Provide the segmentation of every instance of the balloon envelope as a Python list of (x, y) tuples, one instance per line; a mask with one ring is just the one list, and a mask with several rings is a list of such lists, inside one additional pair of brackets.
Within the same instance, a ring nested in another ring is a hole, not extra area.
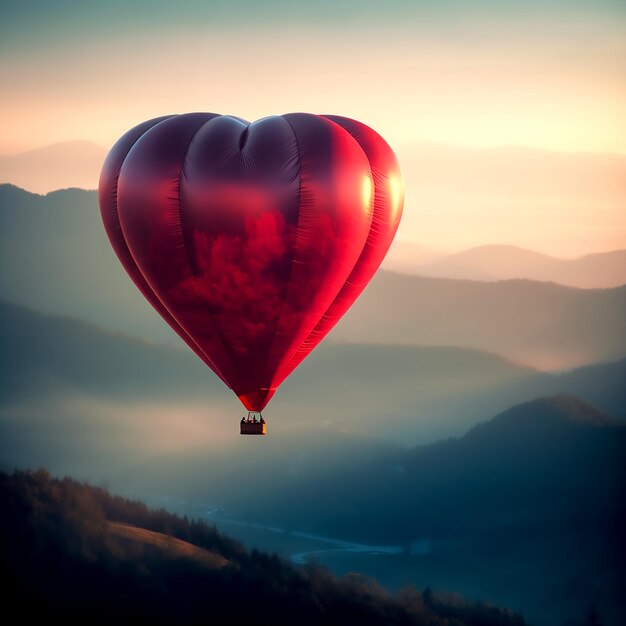
[(103, 223), (118, 258), (143, 295), (196, 354), (235, 392), (248, 410), (261, 411), (280, 384), (334, 326), (369, 282), (388, 250), (400, 220), (403, 202), (403, 185), (397, 161), (389, 145), (370, 127), (349, 118), (298, 113), (264, 118), (253, 123), (235, 117), (210, 113), (193, 113), (152, 119), (128, 131), (112, 148), (104, 164), (98, 189)]

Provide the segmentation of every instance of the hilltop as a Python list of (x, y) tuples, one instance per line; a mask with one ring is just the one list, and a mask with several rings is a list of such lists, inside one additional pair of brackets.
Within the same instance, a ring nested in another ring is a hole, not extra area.
[(66, 141), (11, 155), (0, 155), (0, 181), (16, 184), (35, 193), (46, 193), (52, 190), (73, 187), (92, 189), (97, 187), (99, 175), (106, 153), (103, 147), (88, 141)]
[(626, 284), (626, 249), (585, 255), (572, 259), (559, 258), (511, 245), (485, 245), (431, 260), (425, 255), (421, 246), (400, 242), (400, 250), (391, 256), (397, 257), (402, 254), (403, 263), (391, 260), (386, 265), (391, 269), (398, 269), (406, 273), (430, 277), (486, 281), (521, 279), (555, 283), (578, 288), (611, 288)]

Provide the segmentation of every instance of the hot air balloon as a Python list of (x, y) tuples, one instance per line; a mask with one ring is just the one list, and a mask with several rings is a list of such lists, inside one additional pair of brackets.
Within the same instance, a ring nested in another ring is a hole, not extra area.
[(206, 112), (159, 117), (135, 126), (118, 140), (105, 159), (99, 185), (99, 200), (103, 222), (112, 247), (129, 276), (148, 301), (207, 366), (236, 394), (249, 413), (240, 426), (242, 434), (265, 434), (265, 423), (260, 414), (284, 379), (313, 350), (354, 302), (377, 270), (392, 241), (403, 210), (403, 186), (397, 159), (384, 139), (368, 126), (346, 117), (297, 113), (267, 117), (251, 123), (237, 117)]

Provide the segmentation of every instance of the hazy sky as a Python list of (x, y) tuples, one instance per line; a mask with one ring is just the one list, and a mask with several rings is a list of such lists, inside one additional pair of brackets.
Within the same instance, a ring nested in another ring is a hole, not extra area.
[(564, 256), (626, 247), (626, 196), (622, 164), (591, 159), (563, 170), (562, 162), (506, 151), (472, 167), (473, 157), (421, 155), (425, 144), (475, 148), (520, 145), (564, 152), (626, 153), (626, 3), (622, 0), (442, 0), (435, 2), (388, 0), (277, 0), (185, 1), (141, 0), (0, 2), (0, 156), (70, 140), (89, 140), (107, 149), (129, 128), (146, 119), (175, 112), (208, 111), (232, 114), (252, 120), (268, 115), (297, 111), (339, 114), (357, 118), (381, 132), (399, 155), (406, 183), (407, 204), (399, 236), (449, 251), (490, 243), (510, 243)]
[(519, 144), (569, 151), (626, 151), (626, 3), (620, 1), (531, 0), (526, 2), (495, 0), (421, 2), (417, 1), (317, 0), (311, 3), (285, 0), (211, 2), (207, 1), (68, 1), (0, 2), (0, 155), (71, 139), (88, 139), (108, 148), (120, 134), (143, 119), (168, 113), (201, 110), (235, 114), (251, 120), (265, 115), (299, 110), (353, 116), (380, 130), (394, 146), (424, 139), (471, 146)]

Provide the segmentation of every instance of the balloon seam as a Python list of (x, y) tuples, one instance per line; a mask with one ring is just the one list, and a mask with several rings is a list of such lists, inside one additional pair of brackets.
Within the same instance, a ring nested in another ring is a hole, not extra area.
[[(176, 113), (165, 117), (145, 130), (131, 145), (123, 158), (114, 178), (115, 215), (119, 226), (119, 230), (121, 238), (137, 270), (142, 277), (145, 284), (150, 290), (154, 297), (169, 314), (179, 327), (185, 334), (187, 338), (186, 340), (181, 337), (185, 342), (190, 341), (199, 350), (211, 364), (213, 362), (208, 356), (176, 319), (169, 310), (155, 291), (153, 290), (133, 256), (132, 251), (128, 243), (124, 234), (119, 216), (118, 208), (119, 204), (118, 185), (119, 177), (124, 164), (132, 149), (141, 138), (148, 132), (165, 122), (177, 116)], [(221, 374), (215, 372), (218, 377), (223, 380)], [(174, 329), (175, 332), (179, 333)]]
[[(267, 370), (274, 342), (282, 317), (292, 279), (296, 256), (296, 250), (297, 234), (299, 230), (301, 213), (302, 167), (302, 156), (295, 128), (285, 116), (280, 117), (287, 122), (293, 133), (299, 167), (298, 177), (299, 176), (297, 196), (298, 202), (298, 216), (296, 222), (296, 227), (294, 240), (293, 253), (290, 265), (289, 275), (284, 293), (285, 295), (281, 303), (281, 307), (273, 333), (269, 343), (266, 361), (264, 371), (264, 380), (267, 380), (268, 374)], [(270, 389), (272, 380), (270, 379), (266, 385)]]
[[(374, 223), (375, 203), (372, 199), (372, 216), (369, 228), (364, 244), (346, 278), (346, 281), (338, 290), (333, 299), (326, 309), (318, 322), (292, 356), (289, 362), (290, 364), (297, 360), (301, 350), (304, 348), (306, 354), (310, 354), (318, 344), (309, 348), (309, 343), (316, 335), (321, 324), (327, 317), (328, 312), (332, 309), (358, 264), (369, 241)], [(361, 144), (351, 132), (340, 124), (323, 115), (318, 116), (324, 119), (343, 131), (355, 142), (363, 153), (368, 163), (373, 185), (374, 183), (374, 193), (371, 195), (373, 200), (375, 196), (375, 182), (372, 168), (372, 164), (368, 154)], [(324, 336), (330, 332), (339, 321), (338, 318), (327, 331)], [(303, 357), (295, 367), (298, 367), (306, 357)], [(291, 369), (289, 376), (293, 371)]]
[[(214, 114), (214, 116), (202, 123), (193, 133), (183, 153), (177, 184), (178, 188), (177, 199), (179, 222), (184, 245), (183, 247), (191, 269), (195, 273), (196, 262), (192, 258), (183, 226), (183, 212), (182, 183), (183, 175), (186, 179), (185, 170), (185, 165), (189, 150), (198, 133), (208, 124), (212, 121), (222, 116), (218, 114)], [(226, 357), (231, 370), (233, 369), (233, 364), (231, 356), (225, 347), (222, 338), (219, 333), (214, 319), (208, 308), (204, 307), (213, 327), (214, 335), (219, 342)], [(207, 358), (213, 365), (213, 369), (220, 372), (220, 368), (215, 365), (213, 360), (207, 354)], [(226, 381), (224, 376), (221, 373), (217, 375), (227, 384), (228, 388), (233, 389)], [(206, 354), (204, 350), (200, 350)]]
[[(204, 355), (207, 361), (212, 364), (213, 362), (182, 325), (178, 321), (148, 282), (140, 267), (135, 260), (130, 247), (124, 234), (118, 210), (119, 205), (118, 184), (119, 177), (124, 164), (133, 148), (140, 139), (148, 132), (156, 128), (161, 124), (171, 119), (179, 116), (177, 113), (166, 117), (144, 131), (133, 143), (128, 150), (118, 170), (115, 179), (115, 202), (116, 214), (122, 239), (137, 270), (142, 277), (145, 284), (150, 290), (154, 297), (177, 324), (180, 329), (185, 333), (187, 340), (183, 339), (185, 342), (189, 341), (196, 346), (197, 350)], [(212, 365), (211, 369), (215, 371), (216, 375), (225, 382), (223, 377)]]

